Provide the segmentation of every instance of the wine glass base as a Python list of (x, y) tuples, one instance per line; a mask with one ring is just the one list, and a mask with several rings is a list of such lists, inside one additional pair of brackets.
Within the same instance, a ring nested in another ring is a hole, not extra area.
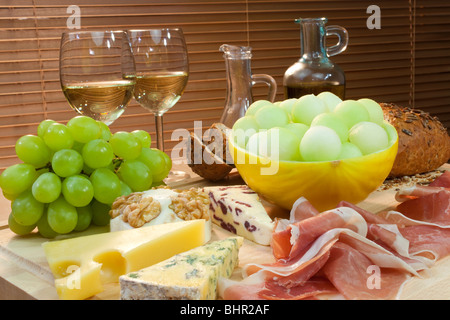
[(170, 171), (168, 175), (164, 180), (165, 183), (168, 184), (173, 182), (177, 182), (182, 180), (190, 178), (190, 175), (187, 173), (183, 171)]

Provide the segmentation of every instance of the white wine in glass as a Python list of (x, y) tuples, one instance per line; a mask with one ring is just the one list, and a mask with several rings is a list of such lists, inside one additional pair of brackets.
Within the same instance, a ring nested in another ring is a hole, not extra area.
[(103, 122), (108, 125), (114, 122), (125, 110), (132, 97), (135, 83), (135, 67), (129, 39), (127, 33), (123, 31), (76, 31), (63, 33), (61, 38), (60, 61), (60, 79), (63, 92), (71, 107), (77, 112)]
[(140, 105), (145, 106), (146, 109), (156, 114), (163, 114), (174, 105), (175, 105), (182, 95), (188, 79), (188, 74), (183, 71), (162, 71), (158, 72), (141, 73), (139, 71), (136, 76), (136, 82), (134, 95), (135, 99)]
[[(164, 113), (175, 105), (181, 97), (185, 89), (188, 80), (189, 68), (187, 49), (183, 33), (181, 29), (177, 28), (162, 28), (162, 29), (128, 30), (135, 61), (136, 69), (136, 81), (134, 93), (134, 98), (141, 106), (154, 114), (157, 139), (157, 148), (164, 152), (163, 121), (163, 117)], [(188, 173), (177, 171), (171, 171), (165, 182), (177, 181), (189, 177)]]

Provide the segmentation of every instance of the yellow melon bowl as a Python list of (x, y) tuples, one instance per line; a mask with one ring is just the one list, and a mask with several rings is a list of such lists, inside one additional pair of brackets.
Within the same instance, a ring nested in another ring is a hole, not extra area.
[(388, 148), (365, 156), (341, 160), (322, 162), (275, 161), (257, 156), (236, 145), (231, 137), (228, 140), (230, 152), (239, 173), (247, 185), (268, 201), (286, 209), (290, 210), (297, 199), (303, 196), (309, 201), (320, 211), (335, 208), (338, 203), (343, 200), (356, 204), (365, 199), (383, 183), (392, 168), (398, 150), (398, 137), (394, 128), (389, 125), (390, 144)]

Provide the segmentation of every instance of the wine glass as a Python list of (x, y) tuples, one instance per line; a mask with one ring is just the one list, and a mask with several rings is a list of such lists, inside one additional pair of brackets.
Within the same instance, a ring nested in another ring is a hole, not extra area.
[(60, 58), (60, 80), (63, 92), (71, 107), (80, 114), (85, 115), (109, 125), (115, 121), (125, 110), (126, 106), (132, 98), (135, 81), (135, 70), (134, 59), (126, 31), (75, 31), (73, 32), (64, 32), (61, 37)]
[[(134, 98), (141, 106), (154, 114), (157, 139), (157, 148), (164, 152), (163, 121), (163, 117), (164, 113), (174, 106), (181, 97), (184, 91), (188, 80), (189, 68), (187, 49), (183, 33), (181, 29), (177, 28), (163, 28), (159, 29), (133, 30), (128, 30), (136, 66), (136, 81), (134, 93)], [(189, 177), (187, 173), (179, 171), (171, 171), (165, 181), (177, 181)]]

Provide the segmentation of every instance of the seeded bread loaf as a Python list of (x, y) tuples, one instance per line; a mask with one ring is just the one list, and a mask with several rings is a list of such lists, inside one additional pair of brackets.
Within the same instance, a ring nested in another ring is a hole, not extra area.
[(392, 169), (390, 173), (390, 177), (395, 177), (418, 174), (434, 170), (447, 162), (450, 158), (450, 137), (446, 129), (437, 117), (430, 116), (430, 114), (420, 110), (402, 107), (392, 103), (380, 103), (384, 113), (384, 118), (397, 129), (399, 140), (399, 144), (397, 156)]

